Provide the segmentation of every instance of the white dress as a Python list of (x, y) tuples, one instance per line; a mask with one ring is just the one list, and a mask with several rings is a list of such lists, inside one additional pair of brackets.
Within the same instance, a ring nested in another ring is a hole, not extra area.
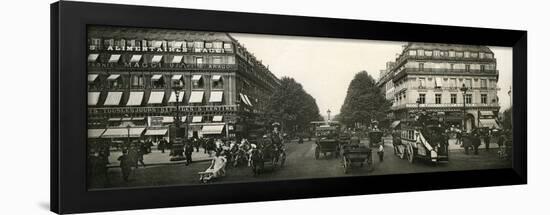
[(209, 168), (204, 172), (206, 173), (210, 173), (214, 174), (211, 176), (214, 178), (225, 175), (225, 165), (227, 161), (227, 159), (226, 158), (222, 156), (217, 156), (219, 157), (214, 157), (212, 161), (213, 163), (213, 168)]

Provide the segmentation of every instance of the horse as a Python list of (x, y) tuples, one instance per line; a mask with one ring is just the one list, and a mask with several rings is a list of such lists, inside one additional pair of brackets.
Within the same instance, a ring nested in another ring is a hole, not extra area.
[(479, 136), (472, 134), (467, 134), (469, 135), (464, 135), (462, 136), (462, 140), (463, 146), (465, 150), (465, 154), (469, 154), (470, 149), (472, 149), (474, 150), (474, 154), (478, 155), (478, 149), (481, 144), (481, 139)]

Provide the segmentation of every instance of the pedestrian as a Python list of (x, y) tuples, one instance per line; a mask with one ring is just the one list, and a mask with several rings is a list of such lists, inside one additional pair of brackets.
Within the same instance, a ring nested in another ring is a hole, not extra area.
[(130, 170), (131, 172), (131, 167), (132, 165), (131, 160), (126, 149), (125, 148), (122, 152), (122, 155), (118, 157), (119, 162), (120, 160), (120, 165), (122, 173), (122, 176), (123, 180), (127, 182), (129, 178)]
[(490, 146), (491, 136), (491, 132), (492, 131), (488, 130), (485, 133), (484, 140), (486, 151), (487, 152), (489, 152)]
[(184, 148), (184, 152), (186, 160), (186, 166), (190, 165), (192, 162), (192, 154), (194, 150), (193, 144), (189, 141), (187, 141)]
[(505, 153), (505, 151), (503, 147), (504, 145), (504, 143), (506, 139), (506, 137), (503, 131), (500, 131), (499, 134), (497, 141), (497, 142), (499, 149), (499, 155), (501, 158), (504, 157)]
[[(137, 162), (138, 162), (142, 164), (144, 168), (146, 166), (144, 162), (144, 154), (148, 153), (147, 152), (147, 147), (145, 143), (143, 142), (138, 142), (139, 146), (137, 150), (138, 150), (137, 158)], [(138, 165), (136, 162), (136, 168)]]
[(379, 147), (378, 151), (379, 161), (382, 162), (383, 162), (384, 152), (384, 148), (383, 144), (380, 144)]
[(157, 146), (157, 149), (161, 151), (161, 153), (165, 153), (166, 141), (164, 138), (162, 139), (161, 139)]

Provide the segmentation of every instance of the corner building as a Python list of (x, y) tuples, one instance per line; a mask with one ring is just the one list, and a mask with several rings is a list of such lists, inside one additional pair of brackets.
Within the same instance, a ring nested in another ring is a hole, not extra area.
[[(134, 127), (145, 127), (144, 135), (152, 135), (167, 136), (167, 129), (173, 122), (176, 110), (176, 94), (173, 87), (180, 85), (183, 89), (178, 100), (184, 128), (189, 123), (188, 136), (200, 137), (204, 135), (217, 135), (227, 137), (233, 137), (244, 133), (264, 110), (267, 100), (280, 83), (277, 77), (228, 33), (202, 32), (175, 30), (90, 26), (88, 30), (88, 51), (87, 55), (88, 85), (88, 127), (94, 129), (106, 129), (108, 134), (109, 128), (118, 127), (123, 133), (124, 122)], [(125, 137), (121, 132), (118, 137)]]
[[(378, 85), (393, 102), (391, 113), (395, 120), (400, 120), (409, 118), (413, 112), (422, 111), (435, 113), (445, 119), (446, 123), (461, 127), (465, 123), (467, 131), (477, 127), (500, 127), (497, 118), (500, 107), (498, 101), (497, 93), (499, 89), (497, 85), (499, 73), (496, 67), (497, 60), (494, 58), (494, 54), (487, 46), (458, 45), (425, 43), (407, 43), (395, 61), (388, 62), (386, 70), (382, 70)], [(467, 89), (465, 94), (460, 90), (464, 85)], [(464, 108), (466, 113), (464, 118)]]

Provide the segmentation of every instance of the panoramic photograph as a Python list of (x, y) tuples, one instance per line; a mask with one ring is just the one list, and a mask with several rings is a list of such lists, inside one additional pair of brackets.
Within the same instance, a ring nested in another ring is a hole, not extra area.
[(512, 164), (512, 48), (462, 44), (448, 44), (269, 35), (105, 26), (87, 26), (87, 142), (87, 185), (90, 190), (193, 185), (302, 179), (511, 168)]

